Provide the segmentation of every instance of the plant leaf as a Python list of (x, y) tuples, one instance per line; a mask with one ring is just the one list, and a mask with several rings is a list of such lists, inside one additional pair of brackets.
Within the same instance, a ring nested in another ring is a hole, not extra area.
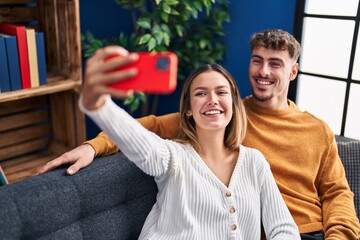
[(133, 112), (137, 109), (138, 109), (138, 108), (140, 104), (140, 102), (138, 98), (134, 98), (134, 101), (131, 103), (130, 107), (130, 111)]
[(162, 42), (164, 38), (163, 35), (165, 35), (161, 32), (156, 32), (155, 31), (154, 36), (156, 40), (158, 45), (159, 43), (159, 46)]
[(134, 100), (134, 95), (132, 95), (128, 97), (124, 100), (124, 105), (130, 105)]
[(152, 37), (151, 38), (148, 43), (148, 51), (150, 51), (154, 50), (154, 49), (156, 46), (156, 39)]
[(175, 5), (179, 4), (179, 1), (177, 0), (166, 0), (166, 3), (169, 5)]
[(183, 37), (184, 33), (184, 27), (180, 25), (177, 25), (175, 26), (177, 34), (179, 37)]
[(140, 46), (142, 44), (148, 43), (150, 40), (152, 36), (150, 35), (152, 34), (146, 34), (141, 37), (140, 38), (139, 42)]
[(169, 33), (168, 35), (165, 31), (163, 35), (165, 45), (168, 46), (169, 46), (170, 42), (170, 38)]
[(150, 29), (151, 27), (150, 21), (151, 22), (150, 18), (139, 18), (137, 21), (137, 25), (145, 29)]
[(161, 12), (160, 15), (162, 20), (166, 23), (168, 23), (169, 18), (169, 14), (165, 13), (166, 12)]
[(136, 95), (141, 102), (146, 103), (146, 99), (147, 101), (146, 96), (143, 92), (142, 92), (137, 92)]
[(208, 44), (208, 40), (206, 39), (200, 39), (199, 43), (200, 49), (202, 49), (206, 48), (206, 47)]
[[(195, 1), (194, 3), (193, 3), (195, 7), (198, 11), (202, 11), (202, 6), (200, 2)], [(194, 8), (193, 10), (195, 10)]]
[(171, 12), (171, 8), (170, 5), (169, 5), (166, 3), (164, 3), (162, 7), (163, 11), (168, 14), (172, 13)]

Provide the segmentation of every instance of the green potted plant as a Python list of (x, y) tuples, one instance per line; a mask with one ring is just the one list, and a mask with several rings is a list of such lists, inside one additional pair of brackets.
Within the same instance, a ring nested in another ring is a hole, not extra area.
[[(184, 80), (187, 75), (195, 68), (206, 63), (213, 63), (221, 61), (225, 53), (225, 45), (221, 36), (223, 36), (223, 23), (230, 21), (228, 10), (228, 0), (120, 0), (116, 0), (117, 4), (121, 7), (130, 11), (132, 16), (133, 32), (127, 35), (121, 32), (118, 37), (109, 39), (99, 39), (94, 37), (92, 33), (88, 32), (82, 36), (82, 46), (84, 53), (84, 57), (90, 56), (99, 48), (108, 45), (115, 44), (123, 46), (130, 51), (172, 51), (176, 53), (179, 59), (178, 74), (178, 81)], [(138, 93), (124, 101), (124, 105), (129, 105), (131, 112), (135, 111), (142, 104), (142, 115), (153, 113), (156, 109), (158, 96), (154, 95), (151, 107), (147, 106), (149, 96), (142, 93)]]

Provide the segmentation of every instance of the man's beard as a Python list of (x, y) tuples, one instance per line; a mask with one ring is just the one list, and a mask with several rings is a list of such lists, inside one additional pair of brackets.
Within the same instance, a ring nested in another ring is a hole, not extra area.
[(260, 96), (255, 94), (254, 90), (253, 89), (252, 94), (253, 98), (261, 102), (265, 102), (271, 99), (273, 96), (272, 94), (265, 96)]

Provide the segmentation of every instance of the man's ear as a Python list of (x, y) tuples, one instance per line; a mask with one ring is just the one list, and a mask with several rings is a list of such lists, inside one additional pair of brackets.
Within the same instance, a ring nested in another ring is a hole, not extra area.
[(298, 63), (295, 63), (292, 68), (291, 70), (290, 77), (290, 81), (293, 81), (296, 77), (298, 73), (299, 65)]

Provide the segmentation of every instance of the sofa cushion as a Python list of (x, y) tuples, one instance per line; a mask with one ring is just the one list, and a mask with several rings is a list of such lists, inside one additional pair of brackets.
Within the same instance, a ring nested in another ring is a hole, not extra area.
[(60, 168), (45, 174), (33, 177), (20, 182), (1, 187), (0, 196), (1, 201), (0, 212), (0, 239), (45, 239), (49, 240), (66, 239), (86, 240), (97, 239), (137, 239), (143, 224), (156, 199), (157, 187), (153, 178), (145, 174), (122, 154), (122, 153), (118, 153), (110, 156), (95, 159), (91, 165), (72, 176), (66, 175), (66, 168)]
[(346, 176), (349, 183), (351, 189), (354, 193), (354, 200), (355, 206), (357, 213), (359, 219), (360, 203), (360, 148), (360, 141), (350, 141), (346, 142), (337, 142), (339, 155), (343, 163), (346, 172)]

